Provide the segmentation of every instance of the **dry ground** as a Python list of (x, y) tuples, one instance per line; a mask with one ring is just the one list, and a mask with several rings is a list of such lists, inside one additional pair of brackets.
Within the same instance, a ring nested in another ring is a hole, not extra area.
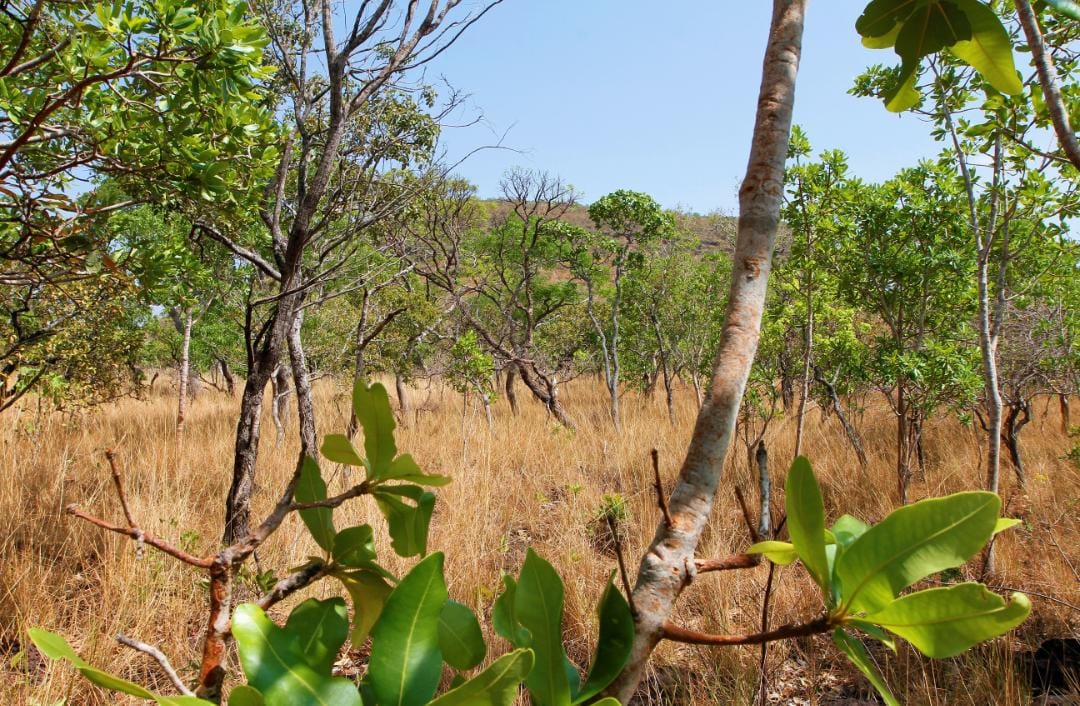
[[(125, 470), (130, 506), (140, 525), (196, 552), (210, 552), (221, 533), (222, 500), (228, 484), (237, 401), (208, 389), (194, 402), (183, 446), (175, 439), (173, 392), (161, 384), (148, 401), (128, 400), (78, 415), (41, 414), (31, 404), (0, 416), (0, 704), (73, 705), (130, 703), (89, 689), (68, 668), (49, 664), (25, 644), (25, 629), (37, 625), (62, 632), (92, 664), (169, 689), (146, 658), (118, 647), (112, 637), (119, 632), (161, 646), (185, 676), (193, 676), (204, 615), (205, 590), (197, 573), (151, 551), (137, 561), (132, 543), (65, 516), (61, 509), (72, 502), (109, 519), (121, 520), (101, 451), (114, 446)], [(487, 617), (503, 570), (516, 572), (529, 544), (559, 568), (567, 585), (566, 638), (572, 658), (582, 665), (588, 658), (593, 605), (615, 565), (592, 521), (606, 494), (620, 493), (627, 500), (627, 555), (633, 568), (659, 517), (650, 483), (649, 449), (659, 448), (664, 479), (671, 487), (696, 409), (690, 392), (680, 391), (676, 425), (669, 425), (660, 399), (646, 400), (629, 392), (624, 400), (624, 433), (618, 437), (607, 422), (602, 384), (579, 379), (565, 389), (566, 405), (581, 425), (576, 434), (560, 429), (530, 400), (517, 418), (499, 401), (494, 431), (489, 433), (481, 410), (471, 409), (463, 422), (461, 397), (438, 387), (413, 389), (413, 405), (421, 409), (399, 433), (398, 447), (413, 454), (425, 470), (451, 474), (456, 482), (441, 491), (432, 530), (432, 549), (446, 550), (450, 593)], [(1017, 655), (1050, 636), (1076, 636), (1080, 629), (1080, 471), (1062, 457), (1073, 442), (1062, 431), (1055, 404), (1045, 411), (1040, 401), (1037, 418), (1023, 434), (1030, 474), (1026, 492), (1016, 488), (1008, 470), (1004, 492), (1008, 513), (1026, 521), (998, 542), (1002, 573), (992, 581), (1001, 589), (1023, 589), (1031, 594), (1036, 613), (1017, 634), (956, 659), (930, 663), (902, 647), (898, 655), (876, 654), (902, 701), (908, 704), (1024, 704), (1033, 702)], [(846, 511), (875, 522), (895, 505), (890, 417), (875, 406), (861, 419), (872, 466), (860, 473), (835, 421), (810, 414), (806, 450), (823, 484), (827, 511), (833, 518)], [(665, 646), (657, 652), (646, 687), (649, 703), (750, 703), (756, 681), (757, 649)], [(769, 703), (873, 704), (866, 687), (837, 656), (826, 638), (774, 645), (769, 651)], [(681, 601), (681, 622), (714, 631), (751, 631), (758, 622), (766, 567), (701, 577)], [(978, 487), (980, 435), (942, 417), (927, 428), (927, 473), (912, 487), (915, 498)], [(722, 483), (721, 499), (702, 550), (702, 557), (736, 552), (749, 542), (732, 491), (737, 482), (752, 491), (742, 449), (736, 448)], [(296, 451), (295, 428), (278, 449), (269, 419), (265, 421), (259, 469), (259, 509), (265, 509), (293, 468)], [(772, 625), (813, 615), (820, 605), (802, 568), (779, 570)], [(303, 562), (314, 549), (294, 516), (261, 553), (262, 566), (280, 571)], [(321, 432), (342, 431), (347, 412), (346, 388), (324, 380), (317, 387)], [(767, 435), (776, 488), (793, 449), (793, 420), (779, 419)], [(381, 520), (362, 498), (339, 511), (340, 525)], [(382, 542), (382, 555), (393, 570), (404, 570)], [(326, 581), (312, 592), (326, 595), (337, 587)], [(347, 481), (338, 474), (330, 482), (332, 491)], [(977, 565), (963, 571), (976, 578)]]

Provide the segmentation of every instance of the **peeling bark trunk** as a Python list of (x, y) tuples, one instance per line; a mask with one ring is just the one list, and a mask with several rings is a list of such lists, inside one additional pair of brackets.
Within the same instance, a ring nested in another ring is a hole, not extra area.
[(774, 0), (752, 144), (746, 175), (739, 194), (740, 211), (728, 307), (715, 361), (713, 381), (698, 418), (677, 485), (668, 502), (672, 525), (660, 524), (650, 547), (642, 559), (633, 596), (636, 630), (629, 663), (608, 691), (623, 703), (629, 703), (652, 651), (661, 638), (664, 624), (681, 592), (692, 579), (696, 547), (712, 509), (725, 455), (729, 448), (742, 397), (757, 347), (782, 199), (783, 169), (788, 146), (806, 0)]
[(301, 311), (295, 318), (288, 336), (288, 348), (291, 362), (293, 386), (296, 392), (301, 444), (301, 459), (306, 456), (317, 460), (317, 438), (315, 414), (310, 377), (302, 344), (301, 331), (303, 312)]

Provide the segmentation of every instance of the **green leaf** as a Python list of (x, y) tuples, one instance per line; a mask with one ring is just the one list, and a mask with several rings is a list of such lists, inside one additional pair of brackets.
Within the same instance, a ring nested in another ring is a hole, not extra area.
[(1015, 518), (1008, 518), (1002, 517), (997, 520), (993, 531), (993, 535), (996, 535), (1013, 527), (1023, 524), (1023, 520)]
[[(295, 500), (299, 503), (308, 503), (321, 501), (327, 498), (326, 486), (321, 476), (317, 462), (309, 457), (305, 457), (303, 461), (300, 475), (295, 492)], [(318, 545), (327, 552), (332, 550), (335, 533), (331, 508), (312, 508), (299, 511), (301, 518)]]
[(473, 611), (463, 604), (451, 600), (446, 602), (439, 619), (438, 632), (440, 648), (444, 659), (451, 667), (463, 671), (472, 669), (480, 664), (486, 655), (486, 647), (480, 625)]
[(348, 633), (349, 623), (347, 610), (343, 598), (333, 598), (328, 600), (309, 599), (296, 606), (290, 614), (284, 629), (298, 638), (300, 651), (305, 655), (305, 661), (317, 671), (329, 673), (339, 650), (344, 643)]
[(889, 706), (901, 706), (900, 702), (893, 695), (861, 642), (838, 627), (833, 632), (833, 642), (863, 674), (867, 678)]
[(998, 91), (1011, 95), (1018, 95), (1024, 90), (1013, 60), (1013, 46), (1008, 34), (997, 15), (991, 8), (978, 0), (953, 0), (967, 17), (971, 27), (971, 39), (957, 42), (950, 48), (954, 55), (974, 68)]
[[(403, 486), (381, 487), (374, 494), (377, 504), (387, 521), (392, 547), (399, 556), (406, 557), (426, 554), (429, 524), (436, 498), (434, 494), (425, 491), (418, 486)], [(414, 500), (415, 506), (402, 501), (399, 497), (404, 497)]]
[(788, 474), (785, 489), (789, 531), (795, 551), (817, 583), (828, 596), (830, 592), (830, 576), (824, 541), (825, 531), (824, 508), (820, 488), (807, 458), (800, 456), (794, 462)]
[(982, 548), (992, 535), (1000, 507), (1000, 500), (996, 494), (983, 491), (973, 491), (924, 500), (894, 511), (852, 543), (837, 560), (835, 574), (844, 608), (856, 611), (876, 611), (888, 604), (905, 588), (931, 574), (961, 565)]
[(774, 540), (765, 540), (752, 545), (744, 552), (748, 554), (764, 554), (772, 563), (780, 565), (787, 565), (793, 563), (798, 557), (793, 544), (786, 542)]
[(478, 675), (434, 700), (427, 706), (512, 706), (518, 695), (518, 686), (532, 669), (534, 659), (531, 649), (518, 649), (496, 660)]
[(414, 460), (409, 454), (402, 454), (393, 461), (381, 478), (387, 480), (398, 480), (428, 486), (444, 486), (452, 482), (448, 476), (424, 474)]
[(899, 81), (895, 87), (885, 95), (885, 108), (891, 112), (903, 112), (917, 106), (922, 97), (916, 86), (918, 67), (918, 61), (909, 63), (905, 62), (902, 67)]
[(1022, 593), (1013, 593), (1011, 602), (1007, 603), (1003, 598), (977, 583), (961, 583), (953, 586), (923, 590), (901, 597), (880, 610), (867, 616), (865, 620), (880, 626), (908, 641), (929, 658), (944, 658), (954, 656), (979, 643), (1008, 632), (1026, 619), (1031, 609), (1030, 600)]
[(878, 626), (861, 619), (853, 619), (846, 621), (846, 625), (855, 627), (881, 642), (893, 652), (896, 652), (895, 640), (883, 629)]
[(598, 607), (599, 631), (596, 655), (581, 690), (574, 698), (573, 703), (578, 704), (584, 703), (598, 694), (612, 682), (622, 671), (629, 660), (634, 636), (634, 620), (627, 601), (615, 586), (610, 578)]
[(855, 27), (861, 37), (881, 37), (895, 30), (896, 26), (909, 16), (917, 4), (916, 0), (872, 0), (866, 6), (856, 22)]
[(96, 685), (107, 689), (154, 701), (161, 706), (211, 706), (211, 702), (193, 697), (179, 696), (164, 696), (153, 693), (141, 686), (93, 667), (84, 661), (70, 646), (63, 637), (58, 634), (38, 628), (31, 628), (28, 632), (32, 641), (39, 650), (50, 659), (68, 661), (87, 679)]
[(322, 706), (363, 706), (359, 692), (348, 679), (331, 677), (329, 673), (314, 668), (301, 648), (301, 636), (294, 632), (280, 628), (271, 621), (259, 607), (253, 604), (241, 604), (233, 613), (232, 632), (237, 644), (241, 665), (250, 685), (260, 691), (267, 706), (284, 706), (301, 703)]
[(372, 479), (381, 479), (397, 454), (393, 431), (396, 425), (385, 388), (379, 383), (374, 383), (369, 387), (362, 381), (356, 381), (353, 392), (353, 404), (354, 412), (363, 430), (366, 456), (371, 466)]
[(526, 679), (526, 684), (533, 699), (538, 706), (566, 706), (571, 700), (569, 679), (564, 668), (565, 654), (562, 644), (562, 623), (564, 591), (562, 581), (551, 565), (529, 549), (517, 583), (514, 605), (517, 620), (531, 635), (530, 645), (535, 655), (535, 666)]
[(437, 689), (442, 671), (443, 656), (439, 646), (439, 619), (448, 597), (443, 571), (443, 553), (434, 553), (417, 564), (402, 580), (390, 595), (378, 621), (372, 630), (372, 649), (369, 664), (369, 682), (380, 706), (421, 706), (429, 701)]
[(897, 23), (886, 33), (876, 37), (864, 36), (861, 41), (863, 46), (870, 49), (882, 49), (889, 48), (894, 46), (902, 24)]
[(370, 570), (347, 571), (332, 574), (340, 580), (350, 595), (353, 605), (353, 621), (350, 639), (354, 646), (362, 645), (371, 629), (379, 618), (387, 600), (393, 589), (382, 576)]
[(1057, 14), (1070, 18), (1080, 22), (1080, 5), (1072, 0), (1045, 0), (1046, 4)]
[(374, 530), (369, 524), (351, 527), (338, 532), (334, 538), (331, 552), (334, 561), (344, 566), (357, 567), (363, 566), (376, 559), (376, 552), (374, 544)]
[(518, 647), (528, 647), (532, 639), (530, 632), (521, 625), (517, 618), (515, 603), (517, 585), (512, 576), (503, 575), (504, 590), (496, 599), (492, 609), (492, 620), (494, 632)]
[(322, 454), (328, 459), (334, 462), (351, 466), (363, 466), (364, 462), (346, 436), (341, 434), (330, 434), (325, 437), (321, 450)]
[(849, 514), (846, 514), (839, 517), (832, 527), (832, 532), (837, 544), (846, 549), (851, 544), (869, 529), (869, 525)]
[(247, 685), (240, 685), (235, 687), (230, 691), (227, 702), (229, 706), (264, 706), (265, 702), (261, 693), (252, 687)]

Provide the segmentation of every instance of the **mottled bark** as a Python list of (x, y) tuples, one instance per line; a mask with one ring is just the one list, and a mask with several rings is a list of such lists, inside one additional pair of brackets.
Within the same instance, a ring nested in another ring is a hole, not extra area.
[(668, 502), (673, 522), (660, 524), (650, 547), (642, 559), (633, 596), (636, 632), (628, 665), (609, 691), (627, 704), (642, 676), (650, 654), (665, 632), (665, 624), (681, 592), (693, 578), (695, 551), (712, 509), (725, 456), (729, 448), (743, 394), (757, 348), (783, 193), (783, 173), (790, 132), (796, 78), (801, 49), (805, 0), (774, 0), (771, 26), (765, 55), (754, 131), (746, 175), (739, 193), (740, 209), (731, 285), (724, 325), (715, 360), (713, 380), (698, 418), (677, 485)]
[(184, 312), (182, 330), (182, 339), (179, 372), (179, 384), (176, 431), (179, 438), (183, 437), (189, 397), (190, 363), (190, 352), (192, 329), (194, 320), (192, 308), (188, 307)]
[(515, 385), (517, 374), (515, 365), (511, 363), (506, 367), (505, 382), (505, 393), (510, 406), (512, 415), (516, 417), (519, 413), (518, 399), (516, 393)]

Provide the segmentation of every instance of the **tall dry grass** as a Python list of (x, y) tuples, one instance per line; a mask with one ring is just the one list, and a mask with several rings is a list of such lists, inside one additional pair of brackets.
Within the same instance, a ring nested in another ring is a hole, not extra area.
[[(221, 533), (224, 494), (228, 488), (237, 400), (207, 390), (193, 403), (183, 444), (176, 439), (173, 391), (161, 385), (148, 401), (128, 400), (77, 415), (43, 414), (30, 404), (0, 417), (0, 704), (115, 704), (129, 701), (91, 689), (69, 669), (43, 660), (25, 641), (26, 628), (39, 625), (63, 633), (89, 662), (168, 692), (169, 687), (146, 657), (117, 646), (112, 636), (121, 633), (161, 646), (186, 678), (195, 674), (207, 594), (196, 572), (150, 550), (138, 561), (131, 542), (72, 519), (61, 511), (70, 502), (114, 521), (121, 519), (102, 452), (108, 446), (117, 450), (133, 515), (143, 527), (196, 552), (210, 552)], [(607, 418), (604, 387), (595, 381), (577, 380), (565, 390), (566, 407), (581, 425), (575, 434), (560, 428), (529, 400), (515, 418), (503, 402), (497, 403), (495, 427), (489, 431), (481, 409), (463, 407), (461, 397), (437, 384), (410, 392), (416, 412), (398, 433), (399, 447), (412, 453), (425, 470), (450, 474), (456, 481), (439, 492), (430, 549), (446, 551), (450, 593), (489, 618), (501, 571), (517, 571), (530, 545), (559, 568), (566, 584), (566, 639), (572, 659), (585, 664), (594, 627), (593, 606), (615, 564), (593, 519), (607, 494), (621, 494), (628, 508), (626, 551), (632, 571), (658, 520), (648, 450), (658, 448), (664, 477), (670, 488), (696, 412), (691, 392), (680, 391), (675, 425), (669, 425), (662, 402), (626, 393), (622, 436), (615, 435)], [(903, 646), (898, 655), (875, 653), (904, 704), (1024, 704), (1032, 701), (1016, 656), (1048, 636), (1076, 635), (1080, 616), (1080, 472), (1062, 457), (1072, 442), (1060, 429), (1056, 405), (1045, 411), (1040, 403), (1037, 418), (1023, 433), (1030, 482), (1023, 492), (1005, 474), (1006, 512), (1027, 522), (999, 539), (1000, 574), (995, 586), (1027, 590), (1035, 606), (1034, 616), (1016, 634), (956, 659), (930, 663)], [(870, 458), (869, 472), (860, 472), (835, 420), (810, 413), (805, 449), (821, 480), (830, 517), (849, 511), (874, 522), (895, 506), (891, 419), (883, 408), (871, 408), (860, 422)], [(749, 703), (756, 681), (757, 649), (663, 645), (656, 654), (644, 690), (650, 703)], [(826, 637), (773, 645), (768, 655), (769, 703), (859, 703), (841, 700), (870, 695), (864, 683), (838, 658)], [(744, 631), (756, 628), (767, 568), (701, 576), (680, 601), (680, 623), (711, 631)], [(941, 417), (926, 430), (927, 471), (913, 483), (914, 499), (979, 486), (981, 435)], [(722, 555), (745, 548), (749, 538), (733, 495), (735, 484), (754, 492), (744, 452), (736, 447), (726, 470), (720, 500), (700, 555)], [(266, 510), (292, 469), (297, 451), (294, 423), (280, 449), (267, 418), (261, 447), (256, 514)], [(775, 625), (813, 615), (820, 606), (802, 568), (778, 569), (771, 621)], [(294, 516), (259, 554), (262, 568), (284, 571), (317, 551)], [(324, 380), (316, 387), (321, 432), (344, 429), (349, 401), (346, 387)], [(766, 437), (777, 489), (793, 450), (794, 422), (781, 418)], [(382, 521), (362, 498), (337, 511), (340, 525)], [(382, 541), (382, 556), (391, 570), (406, 570)], [(339, 470), (326, 466), (332, 489), (350, 482)], [(329, 595), (337, 586), (327, 580), (304, 595)], [(975, 579), (977, 565), (962, 572)]]

